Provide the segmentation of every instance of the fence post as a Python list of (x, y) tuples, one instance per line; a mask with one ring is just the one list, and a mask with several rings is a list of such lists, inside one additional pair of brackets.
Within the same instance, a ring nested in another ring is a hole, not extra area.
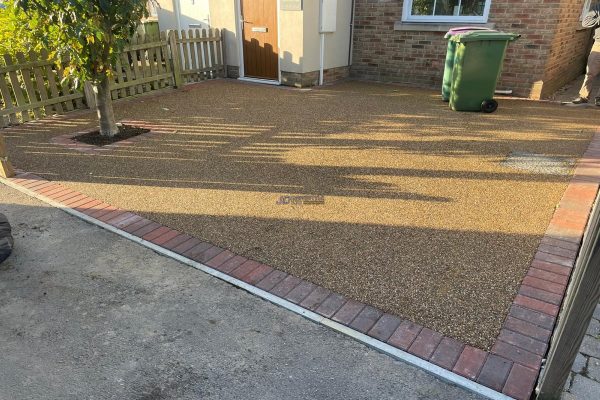
[(181, 61), (179, 49), (178, 38), (178, 31), (168, 30), (168, 39), (171, 52), (172, 69), (174, 78), (174, 84), (176, 88), (180, 88), (182, 86)]
[(94, 85), (89, 81), (85, 81), (83, 86), (86, 102), (88, 106), (88, 108), (93, 109), (91, 110), (96, 109), (97, 105), (96, 104), (96, 99), (94, 89)]
[(9, 178), (15, 176), (15, 172), (13, 168), (8, 159), (8, 156), (4, 139), (4, 137), (0, 132), (0, 176), (5, 178)]
[(539, 380), (537, 400), (557, 400), (561, 398), (562, 391), (580, 347), (600, 296), (600, 208), (597, 202), (593, 209), (572, 279), (565, 300), (563, 309), (559, 317), (559, 322), (552, 340), (552, 344), (548, 355), (546, 365)]

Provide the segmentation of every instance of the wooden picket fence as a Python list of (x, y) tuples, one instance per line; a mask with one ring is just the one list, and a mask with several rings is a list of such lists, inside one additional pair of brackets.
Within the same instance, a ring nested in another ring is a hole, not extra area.
[(174, 77), (169, 56), (168, 45), (165, 32), (161, 32), (159, 39), (139, 33), (132, 38), (129, 45), (124, 48), (118, 58), (114, 69), (113, 80), (111, 84), (111, 92), (113, 100), (137, 95), (174, 86)]
[[(186, 84), (225, 76), (223, 45), (220, 32), (216, 29), (204, 30), (197, 29), (186, 32), (161, 32), (160, 37), (139, 34), (135, 35), (119, 56), (114, 68), (111, 96), (114, 100), (143, 94), (163, 89), (178, 87)], [(39, 52), (30, 51), (27, 55), (19, 53), (14, 58), (10, 55), (4, 55), (0, 61), (0, 127), (17, 124), (55, 114), (60, 114), (93, 106), (93, 97), (89, 89), (89, 84), (77, 85), (70, 79), (63, 79), (63, 69), (67, 63), (67, 59), (59, 63), (50, 57), (47, 49)]]
[(4, 55), (0, 61), (0, 127), (27, 121), (56, 113), (62, 113), (85, 107), (83, 101), (84, 96), (82, 92), (75, 89), (74, 81), (68, 80), (62, 80), (62, 70), (66, 62), (57, 63), (54, 59), (49, 58), (48, 51), (42, 50), (38, 53), (31, 51), (27, 56), (22, 53), (16, 53), (16, 60), (8, 54)]
[(221, 39), (221, 35), (219, 29), (201, 30), (197, 29), (193, 30), (191, 29), (186, 33), (183, 29), (180, 36), (178, 31), (169, 31), (170, 48), (174, 51), (173, 59), (180, 76), (175, 78), (181, 79), (182, 83), (191, 83), (225, 76), (225, 66), (223, 60), (223, 43)]

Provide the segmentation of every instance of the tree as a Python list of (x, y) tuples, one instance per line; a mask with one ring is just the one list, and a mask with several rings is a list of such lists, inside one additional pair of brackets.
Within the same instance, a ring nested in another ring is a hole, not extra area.
[(50, 48), (54, 47), (54, 39), (56, 36), (56, 32), (50, 32), (44, 35), (35, 34), (39, 31), (40, 18), (32, 12), (28, 16), (18, 10), (13, 3), (2, 3), (0, 0), (0, 54), (14, 54), (18, 52), (22, 52), (26, 53), (30, 50), (34, 50), (39, 51), (42, 47)]
[(57, 31), (55, 55), (59, 58), (68, 57), (70, 63), (65, 69), (65, 73), (74, 76), (77, 83), (87, 79), (93, 83), (101, 134), (107, 136), (113, 136), (118, 133), (110, 93), (110, 82), (116, 60), (127, 41), (135, 32), (141, 19), (148, 16), (147, 0), (15, 0), (15, 4), (28, 15), (35, 15), (41, 20), (37, 27), (45, 36)]

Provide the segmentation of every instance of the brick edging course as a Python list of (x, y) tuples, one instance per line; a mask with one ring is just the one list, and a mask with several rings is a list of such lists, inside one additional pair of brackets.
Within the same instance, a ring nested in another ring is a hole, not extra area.
[[(29, 173), (21, 172), (10, 181), (41, 196), (145, 240), (212, 268), (385, 343), (494, 390), (520, 400), (529, 399), (533, 391), (551, 336), (579, 249), (590, 213), (598, 193), (600, 181), (600, 129), (576, 167), (574, 175), (557, 208), (505, 320), (501, 331), (490, 352), (475, 348), (415, 323), (384, 312), (366, 304), (358, 302), (259, 262), (251, 260), (209, 243), (135, 214), (115, 207)], [(68, 146), (81, 151), (77, 146)]]

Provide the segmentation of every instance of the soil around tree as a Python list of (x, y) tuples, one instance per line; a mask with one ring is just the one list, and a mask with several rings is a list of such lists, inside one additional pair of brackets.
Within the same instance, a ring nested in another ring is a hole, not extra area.
[(122, 124), (124, 125), (118, 125), (119, 133), (111, 137), (107, 136), (101, 135), (99, 130), (89, 132), (73, 137), (73, 140), (87, 144), (97, 146), (103, 146), (126, 140), (139, 135), (150, 132), (150, 130), (145, 128), (128, 125)]

